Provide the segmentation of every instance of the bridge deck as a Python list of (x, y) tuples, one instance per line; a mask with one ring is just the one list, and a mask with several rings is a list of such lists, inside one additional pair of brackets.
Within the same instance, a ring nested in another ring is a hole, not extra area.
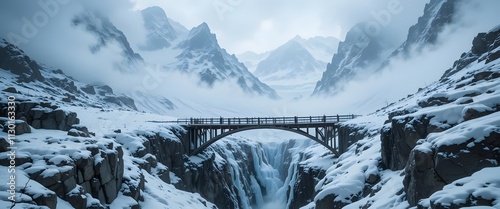
[(195, 126), (241, 126), (268, 126), (270, 125), (275, 126), (306, 125), (311, 125), (332, 124), (340, 122), (343, 122), (356, 117), (355, 115), (337, 115), (335, 116), (318, 116), (296, 117), (256, 117), (234, 118), (197, 118), (179, 119), (175, 122), (182, 125)]
[(187, 131), (183, 137), (184, 146), (190, 155), (195, 155), (201, 152), (217, 140), (238, 132), (257, 129), (276, 129), (290, 131), (302, 135), (315, 141), (321, 144), (338, 156), (345, 150), (349, 144), (337, 138), (338, 128), (338, 123), (346, 121), (357, 117), (357, 115), (344, 115), (324, 116), (290, 117), (256, 117), (234, 118), (199, 118), (179, 119), (176, 121), (167, 121), (170, 123), (176, 123), (184, 126)]

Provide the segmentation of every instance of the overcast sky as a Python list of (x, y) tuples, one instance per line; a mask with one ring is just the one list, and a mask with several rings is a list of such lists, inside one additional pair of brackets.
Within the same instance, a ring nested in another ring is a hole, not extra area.
[[(144, 38), (144, 32), (142, 20), (137, 11), (150, 6), (161, 6), (165, 11), (167, 16), (180, 23), (189, 29), (197, 26), (203, 22), (207, 22), (213, 33), (215, 33), (221, 46), (227, 49), (229, 53), (239, 54), (246, 51), (265, 52), (276, 48), (297, 35), (307, 38), (318, 36), (333, 36), (342, 40), (349, 29), (355, 24), (362, 21), (374, 23), (378, 26), (390, 28), (387, 34), (391, 39), (398, 43), (403, 41), (407, 33), (408, 27), (416, 23), (418, 17), (423, 14), (424, 5), (430, 0), (327, 0), (293, 1), (277, 0), (273, 1), (257, 0), (191, 0), (187, 1), (173, 0), (112, 0), (102, 1), (90, 0), (86, 1), (66, 0), (54, 0), (32, 1), (22, 0), (18, 1), (1, 1), (0, 16), (3, 21), (0, 31), (5, 32), (18, 31), (23, 24), (22, 18), (26, 17), (31, 20), (38, 12), (43, 11), (39, 2), (64, 2), (58, 4), (57, 12), (49, 18), (48, 24), (40, 28), (40, 32), (50, 31), (58, 21), (71, 18), (71, 14), (77, 13), (83, 9), (90, 9), (99, 10), (108, 15), (114, 24), (126, 34), (132, 44), (139, 45)], [(397, 8), (396, 12), (391, 12), (391, 8)], [(389, 19), (385, 18), (384, 14), (389, 14)]]
[(391, 8), (391, 4), (396, 6), (398, 10), (390, 15), (388, 25), (384, 22), (378, 22), (379, 25), (393, 29), (390, 34), (395, 36), (396, 41), (401, 42), (406, 35), (408, 27), (416, 23), (418, 16), (422, 15), (424, 6), (429, 0), (339, 0), (286, 1), (282, 0), (267, 1), (263, 0), (191, 0), (187, 1), (171, 0), (132, 0), (135, 4), (135, 10), (155, 5), (162, 7), (168, 16), (184, 25), (189, 29), (198, 25), (203, 22), (207, 22), (211, 29), (217, 36), (222, 47), (228, 49), (229, 53), (239, 54), (246, 51), (263, 52), (276, 48), (297, 35), (307, 38), (318, 36), (333, 36), (342, 40), (349, 29), (355, 24), (361, 21), (377, 21), (375, 14), (382, 14)]

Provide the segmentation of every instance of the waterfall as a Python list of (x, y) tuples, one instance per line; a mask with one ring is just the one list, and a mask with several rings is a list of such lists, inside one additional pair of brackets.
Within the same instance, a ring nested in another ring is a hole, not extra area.
[(230, 175), (233, 184), (233, 188), (227, 188), (237, 195), (239, 208), (246, 209), (254, 208), (257, 209), (284, 209), (289, 207), (293, 199), (293, 189), (298, 177), (297, 169), (302, 157), (301, 151), (315, 142), (305, 139), (301, 140), (294, 140), (284, 141), (280, 143), (272, 142), (260, 142), (256, 143), (245, 140), (226, 141), (224, 144), (235, 149), (226, 149), (224, 145), (215, 150), (224, 155), (229, 167)]

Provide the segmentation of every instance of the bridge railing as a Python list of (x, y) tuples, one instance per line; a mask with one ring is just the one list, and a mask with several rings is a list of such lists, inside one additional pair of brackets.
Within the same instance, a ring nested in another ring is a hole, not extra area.
[(237, 117), (229, 118), (220, 117), (218, 118), (189, 118), (179, 119), (176, 121), (178, 124), (195, 125), (259, 125), (268, 125), (291, 124), (303, 124), (322, 123), (343, 122), (357, 117), (357, 115), (343, 115), (327, 116), (316, 116), (296, 117), (298, 116), (290, 117), (243, 117), (235, 118)]

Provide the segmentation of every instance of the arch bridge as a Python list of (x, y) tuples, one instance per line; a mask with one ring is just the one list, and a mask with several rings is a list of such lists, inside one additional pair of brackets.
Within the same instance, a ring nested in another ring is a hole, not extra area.
[(338, 156), (344, 152), (349, 145), (345, 142), (339, 139), (338, 134), (338, 123), (352, 119), (357, 115), (344, 115), (324, 116), (290, 117), (282, 117), (222, 118), (198, 118), (178, 119), (176, 122), (184, 127), (188, 131), (183, 138), (183, 143), (190, 156), (198, 154), (215, 142), (229, 135), (248, 130), (265, 129), (275, 129), (293, 132), (299, 134), (315, 141), (327, 148), (334, 154)]

